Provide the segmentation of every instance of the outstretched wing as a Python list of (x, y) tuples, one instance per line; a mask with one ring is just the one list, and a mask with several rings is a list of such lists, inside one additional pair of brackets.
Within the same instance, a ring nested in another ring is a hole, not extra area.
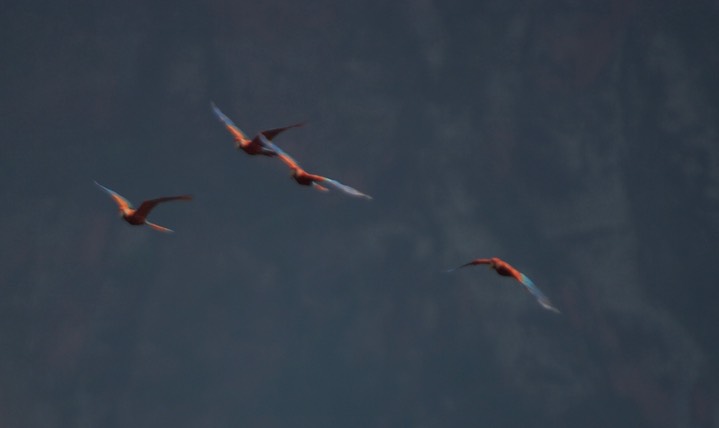
[(241, 141), (250, 141), (247, 137), (227, 116), (223, 114), (217, 106), (213, 103), (210, 103), (214, 113), (218, 118), (225, 126), (230, 133), (234, 136), (236, 140)]
[(121, 210), (128, 208), (132, 208), (130, 202), (120, 195), (112, 190), (102, 185), (95, 181), (94, 183), (99, 187), (110, 195), (116, 203)]
[(135, 212), (136, 217), (144, 218), (147, 217), (152, 210), (157, 205), (161, 203), (177, 200), (190, 200), (193, 198), (189, 195), (182, 195), (178, 196), (164, 197), (143, 201), (142, 203)]
[(553, 312), (560, 313), (558, 309), (552, 305), (550, 301), (533, 282), (533, 281), (523, 274), (518, 272), (515, 278), (526, 287), (526, 288), (535, 298), (542, 307)]
[(289, 154), (273, 143), (264, 135), (261, 132), (258, 136), (262, 144), (267, 148), (275, 152), (279, 158), (281, 160), (292, 169), (302, 169), (299, 165)]
[(260, 132), (266, 139), (271, 140), (281, 133), (289, 129), (303, 126), (306, 123), (302, 122), (283, 127), (274, 129), (266, 130)]
[(476, 259), (452, 269), (447, 270), (447, 272), (452, 272), (454, 271), (465, 267), (478, 265), (483, 264), (491, 264), (491, 263), (490, 259), (486, 258), (482, 258), (480, 259)]
[(357, 190), (351, 187), (341, 183), (337, 181), (323, 176), (321, 182), (330, 186), (345, 193), (355, 197), (359, 197), (372, 200), (372, 197)]

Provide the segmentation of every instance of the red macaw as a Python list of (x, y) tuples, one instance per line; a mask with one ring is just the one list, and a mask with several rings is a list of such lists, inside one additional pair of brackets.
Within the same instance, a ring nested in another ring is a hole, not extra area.
[(259, 135), (262, 142), (276, 152), (278, 157), (292, 170), (292, 176), (299, 185), (311, 186), (318, 190), (327, 192), (329, 190), (320, 183), (334, 187), (334, 188), (352, 196), (368, 199), (372, 199), (372, 197), (357, 190), (327, 177), (309, 173), (302, 169), (296, 161), (288, 154), (267, 139), (264, 135)]
[(498, 273), (499, 275), (512, 277), (524, 285), (527, 290), (533, 295), (541, 306), (546, 309), (560, 314), (560, 311), (552, 305), (550, 301), (529, 278), (507, 263), (499, 258), (494, 257), (492, 258), (479, 258), (453, 269), (449, 270), (449, 272), (469, 266), (480, 265), (488, 265)]
[(95, 182), (95, 184), (110, 195), (117, 204), (123, 219), (132, 225), (147, 225), (156, 230), (164, 232), (174, 232), (172, 230), (150, 222), (145, 219), (157, 204), (169, 201), (178, 200), (192, 200), (191, 196), (187, 195), (164, 197), (143, 201), (137, 210), (123, 197), (117, 193)]
[(210, 103), (215, 114), (233, 136), (235, 140), (236, 149), (245, 151), (248, 155), (262, 155), (271, 157), (278, 156), (275, 151), (262, 142), (260, 136), (264, 136), (267, 140), (271, 140), (279, 134), (288, 129), (303, 126), (305, 123), (299, 123), (280, 128), (271, 129), (259, 132), (254, 138), (250, 139), (225, 115), (217, 107), (214, 103)]

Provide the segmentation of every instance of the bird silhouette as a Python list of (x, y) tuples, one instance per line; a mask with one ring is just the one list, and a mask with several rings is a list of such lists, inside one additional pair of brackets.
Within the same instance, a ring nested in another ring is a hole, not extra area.
[(193, 198), (189, 195), (185, 195), (164, 197), (143, 201), (137, 209), (133, 208), (129, 201), (114, 191), (100, 184), (95, 181), (95, 184), (111, 196), (118, 206), (121, 215), (123, 219), (132, 225), (147, 225), (156, 230), (163, 232), (174, 232), (170, 229), (150, 222), (146, 218), (149, 214), (158, 204), (170, 201), (179, 200), (190, 200)]
[(550, 301), (533, 282), (533, 281), (506, 262), (498, 258), (495, 257), (491, 258), (479, 258), (453, 269), (451, 269), (447, 272), (451, 272), (465, 267), (479, 265), (488, 265), (498, 273), (499, 275), (511, 277), (520, 282), (535, 298), (542, 307), (553, 312), (560, 313), (558, 309), (552, 305)]
[(363, 198), (371, 200), (372, 197), (340, 182), (324, 176), (308, 173), (288, 154), (261, 134), (260, 136), (261, 141), (277, 153), (278, 158), (286, 164), (292, 170), (292, 176), (298, 184), (306, 186), (311, 186), (317, 190), (325, 192), (329, 190), (326, 186), (330, 186), (351, 196)]
[(268, 130), (260, 131), (257, 135), (250, 139), (225, 115), (220, 110), (214, 103), (210, 103), (215, 114), (233, 136), (235, 140), (236, 149), (241, 150), (250, 155), (262, 155), (270, 157), (278, 156), (276, 152), (265, 144), (260, 137), (261, 135), (268, 140), (271, 140), (281, 133), (288, 129), (303, 126), (305, 123), (298, 123), (283, 127)]

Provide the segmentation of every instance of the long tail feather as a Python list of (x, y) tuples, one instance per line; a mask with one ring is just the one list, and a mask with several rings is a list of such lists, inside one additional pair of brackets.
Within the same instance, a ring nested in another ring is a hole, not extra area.
[(158, 231), (166, 233), (174, 233), (174, 230), (152, 223), (148, 221), (146, 221), (145, 224)]
[(546, 309), (552, 311), (556, 313), (561, 313), (557, 308), (553, 306), (548, 297), (541, 292), (538, 287), (534, 284), (532, 280), (525, 275), (520, 273), (521, 282), (534, 297), (541, 306)]

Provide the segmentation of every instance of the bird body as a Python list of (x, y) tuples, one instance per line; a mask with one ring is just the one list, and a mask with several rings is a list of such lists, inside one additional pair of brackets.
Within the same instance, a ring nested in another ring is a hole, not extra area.
[(506, 262), (496, 257), (491, 258), (479, 258), (449, 271), (451, 271), (470, 266), (483, 265), (487, 265), (496, 271), (499, 275), (513, 278), (522, 284), (535, 298), (542, 307), (548, 310), (559, 313), (559, 311), (532, 281), (525, 275)]
[(308, 173), (304, 170), (298, 166), (293, 168), (292, 169), (292, 176), (298, 184), (307, 186), (311, 186), (319, 182), (324, 181), (325, 177), (313, 174)]
[[(322, 176), (317, 175), (308, 173), (304, 170), (298, 166), (292, 169), (292, 178), (299, 184), (305, 186), (311, 186), (320, 191), (327, 191), (330, 190), (318, 183), (327, 181), (327, 178)], [(280, 155), (280, 159), (282, 159), (282, 155)]]
[(249, 138), (213, 103), (210, 104), (215, 114), (233, 136), (235, 141), (235, 145), (238, 150), (242, 150), (249, 155), (262, 155), (270, 157), (276, 157), (278, 153), (263, 142), (262, 137), (271, 140), (281, 133), (292, 128), (303, 126), (303, 123), (298, 123), (283, 127), (261, 131), (251, 139)]
[(278, 158), (290, 168), (292, 177), (298, 184), (306, 186), (311, 186), (317, 190), (325, 192), (329, 190), (325, 185), (328, 185), (334, 188), (352, 196), (368, 199), (372, 199), (372, 197), (340, 182), (327, 177), (315, 174), (309, 173), (302, 168), (292, 157), (266, 138), (264, 135), (260, 135), (262, 142), (276, 152)]
[(109, 194), (118, 206), (122, 218), (128, 223), (132, 225), (147, 225), (156, 230), (164, 232), (174, 232), (170, 229), (147, 221), (147, 216), (158, 204), (170, 201), (179, 200), (190, 200), (193, 198), (189, 195), (162, 197), (143, 201), (137, 209), (134, 209), (128, 200), (112, 190), (96, 182), (96, 185)]

